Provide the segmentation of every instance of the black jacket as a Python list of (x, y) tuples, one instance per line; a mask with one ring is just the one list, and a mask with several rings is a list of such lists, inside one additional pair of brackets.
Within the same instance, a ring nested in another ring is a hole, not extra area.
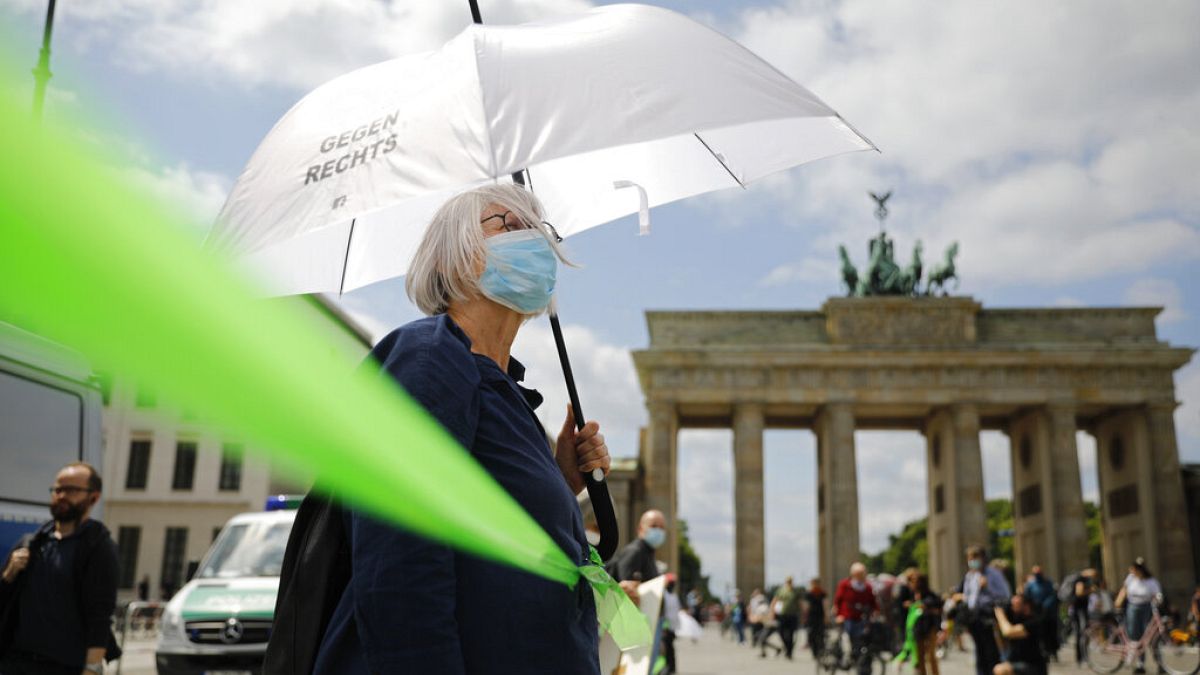
[(606, 567), (610, 574), (618, 581), (649, 581), (659, 576), (654, 554), (654, 549), (641, 538), (637, 538), (619, 550)]
[[(107, 660), (117, 659), (121, 653), (111, 629), (111, 618), (115, 609), (118, 568), (116, 547), (107, 528), (99, 520), (87, 520), (78, 532), (79, 542), (72, 564), (72, 581), (77, 593), (74, 604), (83, 630), (83, 645), (63, 645), (63, 652), (55, 656), (78, 652), (81, 660), (88, 647), (105, 645)], [(44, 524), (34, 533), (23, 536), (5, 557), (3, 567), (15, 551), (21, 548), (30, 548), (31, 554), (28, 565), (11, 584), (0, 581), (0, 659), (12, 648), (20, 621), (20, 598), (31, 571), (41, 562), (39, 554), (43, 543), (53, 534), (55, 524), (51, 521)]]

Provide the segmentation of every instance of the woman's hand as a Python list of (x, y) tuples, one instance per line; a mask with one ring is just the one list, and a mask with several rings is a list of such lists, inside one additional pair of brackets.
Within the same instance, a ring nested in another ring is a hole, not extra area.
[(577, 431), (572, 409), (568, 405), (565, 421), (558, 437), (555, 452), (555, 458), (568, 485), (575, 495), (585, 488), (584, 473), (589, 473), (597, 468), (601, 468), (607, 477), (610, 469), (611, 460), (603, 435), (599, 433), (599, 425), (594, 421), (588, 422), (581, 431)]

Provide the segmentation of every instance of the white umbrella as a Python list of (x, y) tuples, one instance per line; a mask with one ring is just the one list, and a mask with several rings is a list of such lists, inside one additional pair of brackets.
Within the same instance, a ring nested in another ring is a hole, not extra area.
[(562, 237), (664, 203), (753, 180), (822, 157), (875, 147), (820, 99), (733, 40), (670, 10), (640, 5), (610, 5), (575, 16), (515, 26), (471, 26), (436, 51), (399, 58), (356, 70), (322, 85), (302, 99), (269, 132), (238, 179), (209, 238), (212, 245), (246, 258), (276, 293), (342, 292), (403, 274), (430, 215), (451, 194), (526, 169), (551, 221)]
[[(573, 17), (513, 26), (471, 26), (438, 50), (391, 60), (351, 72), (315, 89), (290, 110), (265, 137), (237, 181), (210, 236), (209, 245), (243, 257), (276, 294), (346, 291), (403, 274), (434, 210), (454, 193), (525, 170), (558, 233), (564, 237), (638, 211), (645, 232), (649, 207), (736, 185), (818, 158), (875, 147), (818, 98), (737, 43), (675, 12), (643, 5), (611, 5)], [(600, 471), (585, 478), (602, 536), (598, 549), (605, 558), (616, 549), (616, 518)], [(558, 321), (552, 313), (551, 321), (577, 425), (584, 423)]]

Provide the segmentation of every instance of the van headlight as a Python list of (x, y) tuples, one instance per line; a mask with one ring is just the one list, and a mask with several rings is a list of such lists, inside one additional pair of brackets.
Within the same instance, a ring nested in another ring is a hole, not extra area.
[(160, 637), (160, 642), (167, 643), (187, 643), (188, 641), (184, 629), (182, 618), (180, 613), (169, 608), (164, 610), (161, 618)]

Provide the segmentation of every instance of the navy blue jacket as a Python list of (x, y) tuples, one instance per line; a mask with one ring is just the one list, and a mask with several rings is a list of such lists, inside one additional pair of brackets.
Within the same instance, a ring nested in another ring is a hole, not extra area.
[[(579, 583), (576, 589), (465, 554), (356, 513), (346, 514), (352, 553), (351, 581), (332, 616), (318, 654), (315, 673), (420, 673), (424, 674), (495, 673), (598, 674), (598, 628), (592, 592), (587, 583)], [(533, 412), (542, 396), (518, 385), (525, 369), (512, 358), (507, 374), (490, 358), (470, 352), (470, 340), (447, 315), (439, 315), (409, 323), (383, 338), (371, 355), (457, 439), (577, 564), (587, 561), (587, 544), (579, 508), (553, 457), (544, 432)]]

